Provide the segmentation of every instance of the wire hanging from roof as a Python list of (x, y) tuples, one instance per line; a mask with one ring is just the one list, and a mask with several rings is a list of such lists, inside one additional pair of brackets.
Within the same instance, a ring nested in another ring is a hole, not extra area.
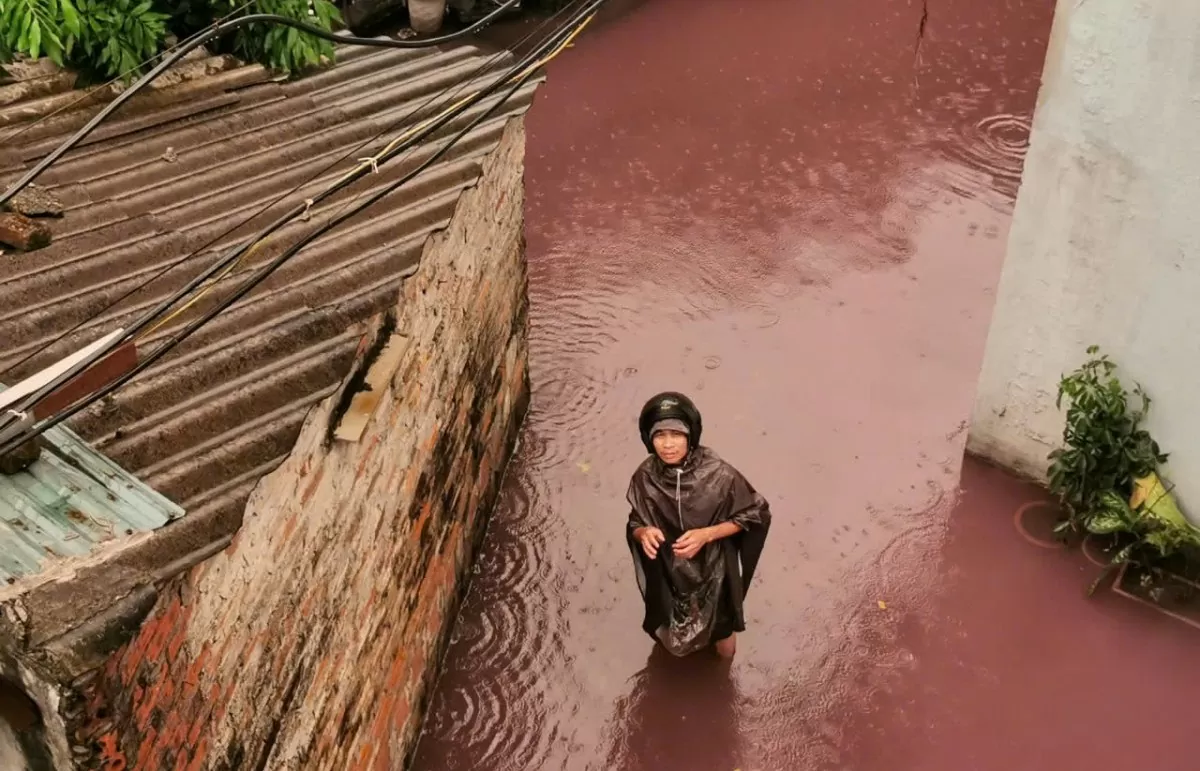
[(61, 144), (0, 195), (0, 207), (4, 206), (18, 193), (35, 180), (64, 154), (77, 145), (126, 102), (192, 51), (212, 40), (238, 28), (256, 23), (265, 23), (294, 28), (316, 37), (336, 43), (370, 47), (405, 49), (431, 48), (473, 34), (520, 0), (507, 0), (491, 13), (469, 26), (455, 32), (437, 37), (420, 40), (395, 40), (383, 38), (364, 38), (333, 33), (316, 26), (277, 14), (252, 14), (221, 22), (192, 37), (112, 101), (73, 135)]
[[(109, 302), (89, 317), (81, 320), (46, 345), (33, 350), (1, 371), (0, 375), (7, 374), (27, 363), (48, 349), (60, 343), (102, 315), (155, 282), (171, 271), (196, 257), (212, 246), (256, 219), (283, 200), (297, 192), (373, 142), (393, 131), (430, 107), (440, 97), (448, 97), (463, 90), (490, 70), (497, 63), (509, 55), (508, 51), (502, 50), (489, 57), (477, 68), (456, 85), (434, 94), (393, 122), (360, 142), (291, 188), (173, 262), (169, 263), (154, 274)], [(539, 35), (550, 24), (566, 12), (567, 6), (563, 6), (518, 41), (514, 47), (519, 48)], [(306, 198), (306, 204), (309, 210), (315, 201)]]
[[(509, 91), (461, 130), (428, 159), (397, 181), (385, 187), (351, 209), (344, 209), (270, 262), (214, 307), (162, 344), (136, 366), (103, 388), (67, 408), (24, 429), (0, 445), (0, 454), (5, 454), (110, 394), (146, 369), (185, 339), (243, 297), (308, 244), (367, 208), (420, 174), (503, 104), (542, 67), (566, 49), (590, 22), (606, 0), (589, 0), (570, 20), (510, 69), (509, 75), (448, 109), (413, 132), (408, 132), (375, 157), (376, 163), (385, 163), (434, 133), (470, 107), (483, 101), (508, 82), (514, 83)], [(88, 366), (100, 360), (140, 332), (162, 312), (156, 309), (111, 343), (92, 354), (86, 361), (63, 373), (13, 409), (24, 410), (54, 391)], [(191, 282), (179, 297), (185, 296), (203, 281), (241, 259), (247, 252), (285, 224), (303, 213), (309, 207), (300, 205), (265, 229), (250, 243), (238, 249)], [(321, 194), (328, 197), (365, 174), (371, 166), (361, 164)]]

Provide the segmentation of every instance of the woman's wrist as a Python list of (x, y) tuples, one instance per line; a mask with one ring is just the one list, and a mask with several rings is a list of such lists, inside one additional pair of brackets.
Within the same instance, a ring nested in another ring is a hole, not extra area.
[(704, 529), (706, 543), (710, 543), (736, 534), (743, 529), (735, 523), (729, 522), (718, 524)]

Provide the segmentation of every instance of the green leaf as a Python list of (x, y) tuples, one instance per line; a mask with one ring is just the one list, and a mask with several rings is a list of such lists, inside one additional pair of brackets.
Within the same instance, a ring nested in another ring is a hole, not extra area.
[(1146, 544), (1155, 547), (1162, 557), (1168, 556), (1178, 549), (1179, 545), (1178, 541), (1168, 531), (1160, 530), (1149, 534), (1143, 539)]
[(26, 50), (32, 58), (37, 58), (41, 55), (42, 32), (40, 20), (34, 19), (30, 26), (26, 43)]
[(28, 15), (23, 18), (16, 43), (15, 48), (20, 51), (28, 51), (30, 47), (29, 44), (29, 30), (34, 20), (32, 15)]
[(1118, 514), (1111, 512), (1102, 512), (1089, 518), (1085, 525), (1089, 532), (1100, 535), (1110, 534), (1122, 531), (1128, 529), (1126, 521)]
[(63, 22), (63, 28), (71, 35), (76, 36), (80, 34), (81, 25), (80, 18), (76, 9), (70, 0), (59, 0), (59, 7)]
[(1110, 561), (1110, 565), (1116, 566), (1128, 562), (1133, 551), (1135, 545), (1130, 545), (1123, 548), (1116, 553)]

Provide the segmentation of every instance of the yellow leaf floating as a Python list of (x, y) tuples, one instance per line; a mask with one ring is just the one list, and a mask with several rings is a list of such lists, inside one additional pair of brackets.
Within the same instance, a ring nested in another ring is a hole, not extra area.
[(586, 462), (578, 462), (577, 465), (581, 472), (586, 474), (590, 472), (590, 464)]
[(885, 610), (887, 609), (887, 605), (886, 604), (883, 600), (879, 600), (878, 602), (878, 606), (881, 610)]

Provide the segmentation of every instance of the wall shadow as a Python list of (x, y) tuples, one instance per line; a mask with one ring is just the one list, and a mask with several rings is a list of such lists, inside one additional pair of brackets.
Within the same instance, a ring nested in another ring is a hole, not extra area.
[(52, 771), (53, 767), (44, 738), (44, 729), (40, 711), (36, 703), (16, 684), (0, 675), (0, 771)]

